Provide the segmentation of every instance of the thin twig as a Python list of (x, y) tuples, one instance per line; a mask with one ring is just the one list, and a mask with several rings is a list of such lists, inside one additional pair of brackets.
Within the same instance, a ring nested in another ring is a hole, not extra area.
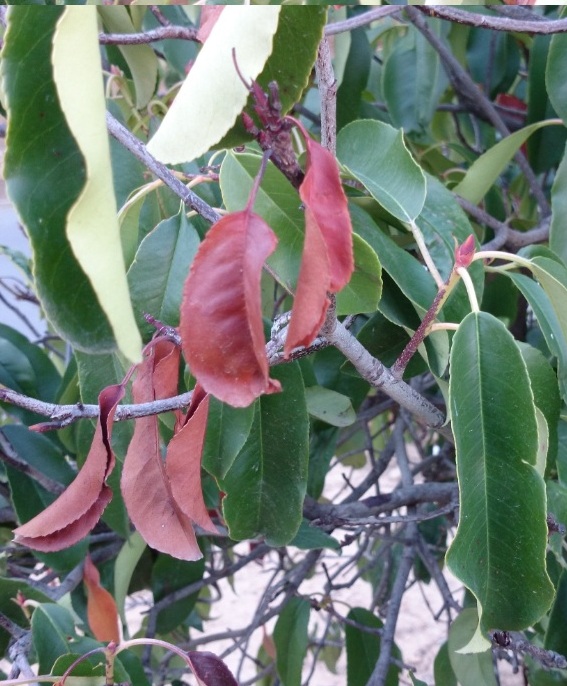
[(325, 28), (325, 36), (333, 35), (344, 32), (353, 30), (367, 25), (374, 21), (399, 13), (402, 8), (395, 6), (381, 6), (367, 11), (354, 17), (345, 20), (327, 24)]
[(116, 34), (112, 33), (108, 34), (103, 33), (99, 34), (99, 43), (106, 45), (134, 45), (145, 44), (166, 39), (172, 39), (187, 40), (199, 42), (197, 28), (171, 25), (169, 25), (138, 33)]
[(429, 16), (475, 27), (503, 31), (546, 35), (567, 32), (567, 19), (549, 20), (544, 20), (540, 18), (530, 20), (506, 17), (499, 17), (465, 11), (454, 7), (435, 5), (433, 6), (420, 6), (418, 10)]
[[(473, 80), (444, 42), (429, 26), (417, 7), (407, 6), (403, 9), (410, 20), (434, 48), (439, 55), (453, 87), (458, 97), (469, 110), (492, 124), (498, 132), (504, 136), (508, 136), (510, 131), (490, 101)], [(548, 201), (532, 169), (522, 152), (517, 152), (515, 158), (539, 205), (543, 216), (547, 216), (551, 211)]]
[(329, 40), (324, 36), (319, 45), (315, 67), (318, 84), (319, 95), (321, 110), (321, 144), (335, 156), (336, 151), (336, 108), (337, 82), (334, 73), (330, 46)]
[(210, 206), (180, 181), (176, 177), (169, 169), (150, 154), (144, 144), (107, 111), (106, 118), (107, 128), (112, 136), (126, 148), (143, 164), (159, 178), (177, 195), (181, 198), (186, 205), (194, 210), (211, 223), (215, 223), (220, 219), (220, 215)]

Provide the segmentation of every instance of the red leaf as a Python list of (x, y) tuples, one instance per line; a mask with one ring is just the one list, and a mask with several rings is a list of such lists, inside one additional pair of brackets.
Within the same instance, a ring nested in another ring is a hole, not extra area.
[(89, 453), (83, 466), (76, 478), (58, 499), (32, 520), (15, 529), (15, 541), (34, 549), (46, 552), (60, 550), (73, 544), (85, 537), (98, 521), (102, 513), (112, 497), (112, 492), (105, 482), (115, 466), (115, 457), (111, 447), (111, 437), (113, 421), (117, 405), (124, 396), (124, 387), (120, 385), (106, 387), (99, 395), (100, 414), (94, 438)]
[(471, 233), (462, 244), (457, 246), (455, 252), (455, 267), (461, 267), (468, 268), (472, 262), (476, 250), (474, 237)]
[(198, 386), (194, 392), (188, 414), (188, 419), (186, 423), (174, 436), (168, 446), (166, 460), (166, 473), (169, 479), (173, 496), (183, 513), (189, 517), (192, 521), (211, 533), (217, 534), (218, 530), (210, 519), (203, 497), (201, 483), (201, 461), (207, 423), (209, 400), (209, 395), (203, 397)]
[(327, 293), (340, 291), (350, 280), (354, 267), (352, 240), (352, 227), (346, 197), (341, 184), (337, 164), (333, 155), (318, 143), (306, 136), (307, 152), (307, 171), (300, 188), (300, 196), (306, 208), (306, 232), (300, 272), (284, 352), (287, 358), (294, 348), (311, 344), (323, 323), (328, 305)]
[(88, 554), (84, 566), (83, 579), (87, 588), (87, 619), (91, 631), (97, 640), (103, 642), (120, 642), (119, 616), (114, 598), (100, 583), (100, 574)]
[(200, 685), (205, 686), (238, 686), (237, 682), (225, 663), (217, 656), (211, 652), (203, 651), (190, 651), (188, 654), (191, 668)]
[(198, 31), (197, 38), (201, 43), (205, 42), (217, 21), (224, 7), (225, 6), (204, 6), (201, 8), (200, 23)]
[(260, 216), (247, 209), (226, 216), (214, 225), (207, 234), (199, 249), (185, 283), (179, 328), (183, 344), (183, 351), (191, 371), (205, 391), (236, 407), (248, 406), (258, 395), (280, 391), (280, 383), (270, 379), (265, 347), (261, 309), (260, 277), (263, 263), (275, 248), (277, 240), (273, 232)]
[[(190, 520), (182, 511), (173, 497), (170, 484), (161, 455), (157, 416), (137, 418), (133, 437), (128, 448), (122, 473), (121, 488), (126, 507), (132, 521), (143, 538), (151, 547), (180, 559), (195, 560), (202, 557)], [(161, 394), (169, 384), (155, 375), (165, 367), (170, 377), (171, 369), (169, 364), (175, 345), (169, 341), (158, 341), (147, 350), (145, 359), (139, 366), (132, 390), (134, 403), (149, 402), (156, 399), (156, 384)]]

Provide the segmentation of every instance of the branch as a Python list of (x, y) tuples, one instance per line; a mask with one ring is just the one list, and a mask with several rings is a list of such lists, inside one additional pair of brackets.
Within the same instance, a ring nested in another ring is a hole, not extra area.
[(321, 144), (334, 155), (336, 154), (336, 107), (337, 83), (333, 69), (331, 52), (329, 40), (324, 36), (319, 45), (316, 63), (315, 65), (321, 108)]
[[(458, 97), (469, 110), (481, 118), (491, 123), (499, 133), (505, 136), (509, 135), (510, 131), (490, 101), (482, 91), (448, 48), (440, 37), (432, 31), (417, 7), (405, 6), (406, 14), (415, 27), (419, 30), (438, 53), (452, 85)], [(523, 154), (518, 151), (515, 158), (529, 185), (531, 190), (539, 205), (543, 215), (547, 215), (551, 212), (549, 204), (539, 184), (531, 167)]]
[(333, 35), (365, 26), (372, 22), (400, 12), (401, 8), (397, 6), (382, 6), (368, 11), (346, 20), (327, 24), (325, 28), (325, 36)]
[(547, 669), (567, 669), (567, 659), (562, 655), (554, 651), (535, 646), (528, 642), (522, 634), (516, 632), (500, 631), (493, 631), (491, 634), (493, 644), (501, 648), (506, 648), (523, 654), (527, 654)]
[(109, 34), (99, 33), (99, 43), (106, 45), (134, 45), (145, 44), (166, 39), (179, 39), (200, 42), (197, 35), (198, 31), (196, 28), (171, 25), (172, 26), (165, 26), (139, 33), (117, 34), (113, 33)]
[[(44, 429), (57, 428), (62, 428), (80, 419), (96, 419), (99, 415), (99, 406), (92, 404), (58, 405), (37, 400), (21, 394), (6, 388), (0, 388), (0, 402), (6, 402), (41, 415), (46, 416), (53, 420), (53, 426), (42, 425)], [(121, 421), (143, 417), (170, 411), (182, 409), (189, 405), (192, 395), (192, 390), (174, 397), (145, 403), (120, 405), (117, 408), (114, 421)]]
[(551, 20), (543, 20), (536, 14), (532, 20), (503, 17), (499, 17), (469, 12), (458, 8), (435, 5), (436, 6), (419, 6), (419, 11), (429, 16), (475, 27), (490, 29), (500, 31), (516, 32), (547, 35), (567, 32), (567, 19)]
[(175, 176), (169, 169), (150, 154), (144, 144), (107, 111), (106, 118), (107, 128), (112, 136), (126, 148), (143, 164), (159, 178), (177, 195), (182, 199), (184, 203), (211, 223), (215, 223), (220, 219), (220, 215), (210, 206), (180, 181)]

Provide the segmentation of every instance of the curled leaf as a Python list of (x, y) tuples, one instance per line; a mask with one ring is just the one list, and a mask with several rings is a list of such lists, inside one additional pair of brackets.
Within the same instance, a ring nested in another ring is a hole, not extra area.
[(266, 355), (261, 308), (260, 280), (262, 267), (267, 257), (274, 251), (277, 240), (275, 234), (261, 217), (247, 209), (226, 215), (210, 229), (199, 249), (184, 287), (179, 329), (182, 338), (183, 352), (193, 374), (206, 392), (235, 407), (247, 407), (258, 395), (280, 391), (279, 382), (269, 379), (269, 368)]
[(33, 519), (14, 530), (15, 541), (31, 548), (45, 552), (57, 551), (70, 546), (85, 537), (98, 521), (106, 506), (112, 498), (112, 492), (105, 482), (115, 466), (115, 457), (111, 447), (111, 438), (114, 415), (118, 404), (124, 395), (124, 387), (120, 384), (107, 387), (99, 395), (100, 415), (92, 444), (84, 465), (75, 479), (59, 498)]
[[(137, 419), (133, 437), (128, 448), (122, 473), (121, 484), (122, 495), (131, 519), (139, 533), (151, 547), (180, 559), (195, 560), (202, 556), (189, 518), (180, 508), (173, 495), (170, 482), (162, 459), (157, 415)], [(156, 342), (146, 350), (145, 358), (139, 368), (132, 388), (133, 398), (135, 403), (150, 402), (164, 395), (171, 387), (177, 387), (177, 368), (172, 363), (178, 356), (175, 344), (167, 339)], [(173, 386), (173, 374), (176, 379)]]
[(350, 280), (354, 267), (352, 240), (352, 227), (346, 198), (340, 180), (338, 167), (334, 156), (317, 142), (305, 135), (307, 147), (307, 172), (298, 192), (305, 206), (306, 229), (304, 246), (296, 293), (284, 352), (287, 357), (295, 347), (306, 346), (312, 343), (323, 323), (329, 302), (327, 292), (335, 293), (342, 289)]
[(100, 574), (88, 554), (84, 563), (83, 580), (87, 588), (87, 618), (90, 629), (97, 640), (103, 642), (120, 642), (119, 618), (116, 604), (112, 596), (100, 583)]

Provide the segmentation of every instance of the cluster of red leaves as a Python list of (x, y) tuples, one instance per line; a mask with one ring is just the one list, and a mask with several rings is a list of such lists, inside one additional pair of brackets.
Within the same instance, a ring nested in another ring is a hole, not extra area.
[[(200, 246), (185, 284), (180, 320), (180, 331), (184, 354), (191, 370), (203, 388), (224, 402), (237, 407), (248, 406), (258, 395), (280, 391), (279, 383), (270, 379), (262, 319), (260, 282), (263, 263), (276, 248), (277, 238), (265, 221), (253, 212), (251, 198), (245, 210), (227, 215), (213, 226)], [(336, 293), (349, 282), (353, 269), (352, 227), (336, 161), (332, 154), (304, 133), (307, 149), (307, 169), (299, 191), (305, 207), (305, 238), (299, 277), (284, 352), (287, 358), (296, 347), (309, 346), (316, 337), (324, 321), (329, 304), (328, 293)]]
[[(124, 463), (121, 480), (121, 490), (130, 518), (146, 542), (157, 550), (185, 560), (195, 560), (201, 557), (192, 522), (211, 533), (217, 533), (203, 500), (201, 485), (201, 458), (208, 412), (208, 397), (197, 385), (187, 414), (177, 413), (174, 434), (168, 446), (164, 461), (162, 457), (157, 415), (138, 418)], [(112, 497), (112, 492), (106, 482), (116, 463), (111, 446), (112, 423), (117, 405), (124, 395), (124, 385), (105, 388), (99, 396), (100, 414), (94, 439), (86, 461), (75, 480), (58, 499), (36, 517), (15, 530), (16, 541), (35, 549), (47, 552), (63, 549), (83, 539), (96, 524)], [(141, 403), (176, 396), (181, 349), (168, 339), (157, 339), (146, 348), (144, 360), (138, 367), (132, 390), (134, 402)]]

